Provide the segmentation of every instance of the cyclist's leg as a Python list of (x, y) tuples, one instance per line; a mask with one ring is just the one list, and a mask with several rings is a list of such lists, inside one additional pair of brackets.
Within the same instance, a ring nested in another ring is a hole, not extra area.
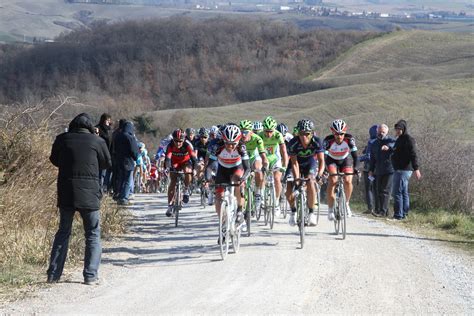
[[(229, 183), (230, 182), (232, 173), (229, 172), (229, 168), (222, 167), (221, 165), (218, 165), (217, 171), (215, 179), (215, 184)], [(215, 203), (215, 207), (217, 215), (220, 216), (221, 206), (223, 200), (224, 194), (225, 189), (222, 187), (216, 187), (215, 192), (216, 199)]]
[(170, 182), (168, 188), (168, 205), (171, 205), (173, 202), (173, 200), (175, 192), (175, 188), (177, 176), (175, 173), (170, 173), (169, 178), (170, 176)]
[[(328, 176), (327, 194), (327, 198), (328, 208), (331, 209), (333, 208), (335, 199), (335, 188), (337, 181), (338, 177), (330, 176), (329, 178)], [(338, 170), (337, 162), (331, 158), (327, 156), (326, 163), (326, 167), (329, 174), (330, 175), (332, 175), (337, 174)]]
[[(351, 175), (346, 175), (344, 178), (344, 191), (346, 199), (347, 204), (349, 204), (353, 189), (352, 180), (353, 176)], [(354, 172), (353, 168), (353, 164), (351, 156), (350, 156), (345, 159), (344, 160), (341, 167), (341, 171), (344, 173), (352, 173)]]
[(309, 183), (308, 181), (306, 186), (307, 192), (307, 203), (310, 214), (313, 210), (314, 206), (316, 202), (316, 195), (315, 178), (317, 167), (315, 159), (311, 156), (306, 163), (302, 164), (300, 164), (300, 172), (303, 177), (306, 177), (310, 179)]
[(282, 182), (281, 184), (282, 173), (280, 170), (282, 166), (281, 163), (282, 163), (281, 159), (278, 159), (275, 163), (273, 167), (273, 171), (275, 190), (275, 195), (276, 201), (279, 201), (280, 196), (282, 189)]
[(262, 195), (264, 182), (263, 183), (264, 178), (263, 174), (261, 171), (262, 166), (262, 162), (261, 157), (257, 155), (254, 158), (253, 164), (251, 160), (251, 162), (252, 170), (256, 172), (255, 173), (256, 193)]
[[(240, 187), (235, 187), (234, 193), (237, 200), (237, 204), (239, 209), (241, 210), (245, 203), (245, 199), (243, 195), (241, 193)], [(232, 176), (232, 182), (238, 182), (243, 174), (244, 172), (242, 167), (241, 165), (237, 167), (236, 166)], [(243, 181), (242, 186), (245, 186), (245, 184)]]

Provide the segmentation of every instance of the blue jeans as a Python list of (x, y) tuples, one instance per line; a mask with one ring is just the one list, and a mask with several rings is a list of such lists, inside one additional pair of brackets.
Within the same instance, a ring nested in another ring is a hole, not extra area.
[(127, 171), (129, 170), (125, 170), (118, 168), (117, 173), (117, 185), (119, 190), (117, 198), (122, 201), (128, 201), (128, 200), (130, 193), (130, 188), (133, 183), (133, 170)]
[(409, 180), (412, 174), (412, 171), (404, 170), (395, 170), (393, 180), (393, 188), (392, 193), (394, 200), (394, 217), (400, 219), (404, 218), (408, 215), (409, 209), (409, 194), (408, 190)]
[[(100, 211), (87, 211), (83, 210), (79, 212), (82, 218), (83, 222), (85, 241), (85, 250), (83, 276), (85, 281), (98, 279), (98, 270), (102, 252), (100, 236)], [(51, 252), (50, 263), (47, 274), (57, 280), (61, 277), (66, 259), (68, 250), (69, 239), (71, 234), (71, 230), (75, 212), (73, 209), (63, 208), (60, 211), (60, 219), (59, 228), (55, 236)]]

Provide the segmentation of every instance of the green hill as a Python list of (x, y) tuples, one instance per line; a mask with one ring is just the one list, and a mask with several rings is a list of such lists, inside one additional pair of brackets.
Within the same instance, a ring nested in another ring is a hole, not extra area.
[[(273, 115), (279, 120), (293, 124), (302, 117), (309, 117), (317, 122), (319, 132), (323, 134), (328, 132), (327, 126), (332, 119), (339, 117), (346, 119), (356, 135), (366, 135), (366, 127), (375, 122), (387, 122), (391, 124), (400, 117), (407, 118), (415, 131), (418, 123), (437, 125), (442, 123), (442, 128), (454, 133), (459, 139), (471, 140), (474, 133), (474, 107), (472, 96), (474, 65), (474, 40), (470, 36), (455, 34), (416, 31), (392, 33), (357, 45), (326, 68), (309, 79), (328, 84), (331, 88), (294, 96), (208, 109), (191, 109), (181, 110), (180, 114), (192, 118), (192, 125), (198, 126), (239, 120), (243, 118), (260, 119), (267, 115)], [(167, 126), (173, 125), (168, 120), (174, 116), (175, 110), (153, 112), (157, 122), (167, 122)]]

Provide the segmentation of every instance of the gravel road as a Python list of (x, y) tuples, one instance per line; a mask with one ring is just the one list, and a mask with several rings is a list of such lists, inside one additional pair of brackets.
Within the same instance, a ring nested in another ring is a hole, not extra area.
[(304, 249), (299, 249), (299, 239), (296, 227), (290, 227), (284, 219), (278, 219), (273, 231), (261, 224), (254, 229), (252, 237), (243, 237), (239, 254), (229, 254), (225, 261), (221, 261), (217, 242), (217, 219), (212, 207), (200, 208), (196, 196), (192, 197), (188, 206), (182, 211), (179, 228), (174, 228), (174, 222), (164, 216), (166, 202), (164, 195), (137, 195), (131, 207), (134, 217), (130, 233), (104, 245), (104, 250), (100, 272), (101, 284), (94, 286), (83, 285), (81, 269), (69, 270), (61, 283), (41, 288), (32, 297), (1, 307), (0, 313), (80, 314), (322, 314), (474, 314), (473, 269), (473, 258), (455, 249), (446, 247), (443, 241), (418, 236), (382, 221), (357, 216), (349, 219), (347, 240), (341, 240), (334, 233), (332, 223), (328, 222), (323, 211), (319, 226), (310, 228)]

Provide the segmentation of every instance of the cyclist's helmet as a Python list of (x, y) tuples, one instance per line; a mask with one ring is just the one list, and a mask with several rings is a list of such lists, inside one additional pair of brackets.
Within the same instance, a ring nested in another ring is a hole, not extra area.
[(299, 131), (297, 126), (296, 125), (293, 129), (293, 134), (295, 135), (299, 133)]
[(288, 129), (287, 125), (283, 123), (279, 123), (276, 128), (282, 135), (286, 135), (288, 133)]
[(331, 129), (334, 133), (343, 134), (341, 133), (346, 133), (347, 129), (347, 125), (343, 120), (339, 119), (335, 120), (334, 120), (331, 125)]
[(219, 130), (217, 126), (212, 126), (210, 129), (210, 134), (216, 135), (218, 134), (218, 130)]
[(241, 133), (240, 128), (236, 125), (226, 125), (221, 132), (222, 139), (226, 142), (237, 142), (239, 141), (241, 137)]
[(188, 135), (188, 136), (192, 134), (194, 135), (195, 133), (195, 129), (193, 128), (186, 128), (185, 133), (186, 131), (186, 135)]
[(263, 122), (263, 128), (266, 130), (273, 130), (277, 127), (277, 123), (275, 119), (272, 118), (274, 117), (269, 116), (265, 118)]
[(263, 127), (262, 122), (258, 121), (254, 121), (256, 122), (253, 122), (253, 130), (258, 132), (263, 130)]
[(239, 126), (240, 124), (240, 129), (243, 130), (251, 130), (253, 127), (253, 125), (251, 121), (249, 120), (242, 120), (241, 122), (240, 120)]
[(297, 127), (298, 131), (307, 132), (312, 132), (314, 128), (314, 123), (310, 120), (306, 119), (302, 119), (297, 123)]
[(209, 137), (209, 130), (204, 127), (201, 127), (198, 132), (199, 136), (202, 137), (206, 138)]
[(174, 130), (172, 134), (173, 140), (177, 141), (180, 140), (184, 140), (185, 138), (185, 134), (183, 130), (181, 129), (177, 129), (175, 130)]

